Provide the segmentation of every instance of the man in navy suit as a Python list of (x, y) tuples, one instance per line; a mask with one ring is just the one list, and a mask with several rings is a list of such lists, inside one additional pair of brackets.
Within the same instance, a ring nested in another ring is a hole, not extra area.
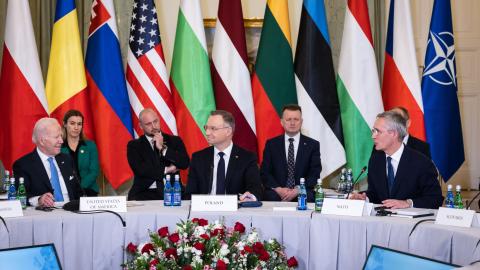
[(236, 195), (240, 194), (239, 201), (253, 201), (261, 199), (263, 190), (261, 182), (258, 168), (256, 155), (232, 143), (233, 134), (235, 129), (235, 122), (232, 114), (222, 110), (212, 111), (204, 128), (208, 142), (211, 146), (197, 152), (193, 153), (190, 165), (186, 194), (189, 198), (192, 194), (207, 194), (218, 195), (225, 194)]
[(396, 209), (414, 207), (435, 209), (442, 205), (443, 199), (440, 187), (437, 178), (437, 171), (431, 159), (403, 144), (403, 138), (407, 135), (406, 124), (406, 120), (400, 115), (393, 111), (387, 111), (378, 115), (372, 130), (372, 137), (377, 151), (373, 151), (369, 161), (368, 185), (368, 189), (366, 193), (358, 194), (350, 194), (352, 199), (368, 199), (371, 203), (381, 204), (386, 207)]
[(406, 123), (407, 133), (403, 140), (403, 143), (407, 146), (423, 154), (429, 158), (431, 159), (430, 147), (428, 143), (417, 138), (409, 134), (408, 132), (409, 126), (410, 128), (411, 121), (408, 110), (406, 108), (399, 106), (400, 107), (395, 107), (390, 110), (396, 112), (399, 114), (405, 119)]
[(261, 174), (265, 189), (265, 200), (274, 201), (291, 201), (297, 198), (299, 190), (300, 178), (305, 178), (305, 182), (307, 190), (307, 197), (308, 201), (314, 201), (314, 188), (321, 172), (320, 149), (319, 142), (300, 133), (303, 120), (302, 117), (301, 107), (295, 104), (285, 105), (282, 111), (282, 116), (281, 123), (286, 133), (267, 141), (263, 155), (263, 161), (261, 167)]
[(42, 118), (36, 122), (33, 132), (32, 139), (36, 147), (33, 151), (17, 160), (13, 165), (14, 174), (17, 180), (23, 176), (29, 204), (34, 206), (53, 207), (57, 203), (65, 203), (72, 200), (78, 200), (83, 193), (80, 186), (79, 181), (74, 171), (74, 164), (69, 155), (61, 153), (60, 150), (63, 142), (62, 137), (62, 130), (56, 119), (52, 118)]

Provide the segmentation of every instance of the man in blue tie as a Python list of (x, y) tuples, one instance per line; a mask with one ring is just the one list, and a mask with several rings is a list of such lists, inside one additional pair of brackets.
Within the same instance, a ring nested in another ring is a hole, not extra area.
[(236, 145), (232, 142), (233, 134), (235, 130), (235, 121), (233, 115), (226, 111), (219, 110), (212, 111), (204, 128), (207, 140), (211, 146), (197, 152), (193, 153), (189, 171), (188, 182), (186, 189), (187, 196), (194, 194), (205, 194), (220, 195), (224, 194), (235, 195), (240, 194), (239, 201), (251, 201), (260, 200), (262, 195), (263, 190), (260, 178), (256, 155)]
[(60, 126), (56, 119), (52, 118), (42, 118), (36, 122), (33, 132), (32, 140), (36, 147), (32, 152), (15, 161), (13, 168), (14, 174), (17, 180), (23, 176), (29, 204), (33, 206), (52, 207), (56, 205), (60, 205), (72, 200), (78, 200), (82, 193), (79, 181), (74, 170), (74, 164), (69, 155), (63, 154), (60, 151), (63, 142), (62, 137), (62, 131)]
[(435, 209), (442, 205), (443, 199), (440, 186), (437, 177), (437, 171), (434, 165), (430, 159), (424, 155), (404, 145), (403, 140), (407, 134), (406, 121), (401, 115), (394, 111), (389, 111), (378, 114), (372, 130), (372, 138), (377, 151), (373, 151), (369, 160), (368, 185), (368, 189), (366, 193), (358, 194), (351, 194), (351, 199), (367, 199), (371, 202), (377, 204), (381, 204), (386, 207), (394, 209), (414, 207)]

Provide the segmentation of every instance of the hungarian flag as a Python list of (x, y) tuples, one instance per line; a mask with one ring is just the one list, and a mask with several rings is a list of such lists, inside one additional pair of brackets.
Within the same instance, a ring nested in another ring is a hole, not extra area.
[(298, 99), (303, 111), (303, 133), (319, 141), (322, 166), (321, 179), (327, 176), (346, 163), (339, 101), (337, 94), (330, 43), (324, 5), (322, 1), (312, 0), (304, 0), (302, 9), (295, 61), (296, 82)]
[(280, 123), (281, 113), (282, 107), (286, 104), (293, 103), (297, 103), (293, 66), (293, 62), (288, 11), (288, 4), (287, 0), (268, 0), (265, 11), (264, 20), (256, 61), (254, 74), (252, 80), (252, 85), (257, 136), (259, 161), (261, 162), (263, 157), (263, 151), (267, 140), (283, 133), (284, 131)]
[(50, 115), (62, 122), (64, 114), (71, 109), (75, 109), (81, 111), (84, 116), (83, 130), (87, 137), (93, 138), (93, 126), (90, 109), (90, 102), (86, 89), (87, 85), (85, 73), (84, 63), (77, 18), (77, 14), (74, 0), (57, 0), (52, 37), (50, 56), (46, 85), (46, 95), (48, 103)]
[(210, 112), (215, 109), (215, 104), (211, 78), (207, 48), (204, 29), (199, 0), (181, 0), (179, 9), (174, 47), (171, 71), (171, 85), (173, 94), (177, 127), (178, 133), (183, 140), (188, 151), (189, 155), (208, 146), (204, 133), (203, 127), (206, 123)]
[(409, 111), (411, 122), (409, 133), (418, 138), (425, 140), (425, 131), (422, 99), (414, 41), (410, 7), (410, 1), (395, 0), (391, 0), (390, 5), (387, 29), (387, 34), (385, 58), (382, 90), (382, 94), (385, 110), (389, 110), (397, 106), (401, 106), (405, 108)]
[(92, 111), (96, 112), (93, 116), (93, 121), (96, 141), (99, 153), (100, 164), (106, 177), (114, 188), (118, 187), (133, 175), (128, 164), (126, 156), (126, 145), (133, 137), (133, 127), (123, 68), (115, 16), (114, 4), (112, 0), (97, 0), (92, 3), (92, 8), (86, 57), (87, 80), (88, 86), (87, 90), (90, 98)]
[(8, 1), (7, 10), (2, 65), (0, 80), (0, 115), (2, 119), (0, 137), (0, 157), (6, 169), (11, 170), (14, 161), (29, 152), (35, 147), (32, 141), (32, 132), (35, 122), (42, 117), (47, 117), (47, 103), (45, 95), (43, 78), (41, 72), (28, 1), (24, 0)]
[(371, 131), (377, 114), (383, 111), (383, 106), (378, 75), (368, 12), (367, 0), (349, 0), (347, 6), (345, 15), (343, 36), (339, 60), (337, 80), (337, 91), (339, 98), (344, 135), (344, 139), (347, 161), (347, 167), (352, 168), (354, 176), (359, 175), (363, 167), (367, 165), (373, 146), (373, 141), (371, 138)]
[(155, 4), (153, 0), (135, 0), (133, 4), (127, 60), (126, 76), (128, 93), (131, 106), (133, 113), (134, 128), (137, 135), (142, 133), (139, 126), (138, 117), (139, 113), (145, 108), (150, 108), (156, 111), (160, 119), (160, 124), (162, 132), (177, 135), (177, 128), (175, 120), (173, 104), (173, 99), (168, 76), (166, 68)]
[(236, 126), (235, 132), (233, 138), (234, 143), (253, 152), (257, 151), (255, 119), (251, 86), (250, 81), (250, 74), (247, 65), (248, 61), (243, 20), (242, 8), (240, 0), (220, 0), (219, 5), (215, 34), (212, 51), (212, 78), (214, 87), (215, 99), (217, 109), (227, 110), (232, 113), (235, 118)]
[(425, 58), (425, 62), (422, 81), (422, 90), (423, 102), (425, 113), (425, 124), (427, 140), (429, 142), (433, 160), (444, 180), (448, 181), (459, 168), (465, 160), (461, 121), (457, 92), (456, 68), (455, 59), (454, 37), (452, 23), (451, 6), (449, 0), (435, 0), (433, 8)]

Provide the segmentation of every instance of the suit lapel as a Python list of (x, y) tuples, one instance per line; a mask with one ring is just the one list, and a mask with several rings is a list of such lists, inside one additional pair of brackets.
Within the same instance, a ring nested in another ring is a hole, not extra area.
[(401, 183), (401, 179), (404, 179), (404, 174), (406, 174), (408, 170), (408, 166), (407, 162), (409, 153), (407, 147), (404, 147), (404, 150), (402, 154), (398, 165), (396, 175), (395, 173), (395, 178), (394, 183), (391, 194), (391, 197), (394, 198), (398, 191), (400, 187)]
[(237, 147), (234, 145), (233, 145), (231, 153), (228, 164), (226, 176), (225, 181), (225, 185), (226, 191), (229, 186), (228, 184), (231, 182), (233, 177), (234, 177), (234, 173), (240, 171), (236, 168), (238, 167), (239, 156)]
[(380, 181), (379, 185), (380, 185), (379, 189), (380, 189), (384, 196), (384, 198), (389, 198), (389, 190), (388, 185), (387, 174), (386, 169), (387, 171), (386, 162), (386, 156), (385, 152), (381, 151), (380, 151), (376, 154), (378, 154), (378, 161), (379, 163), (378, 168), (381, 168), (380, 172), (380, 176), (383, 181)]
[(214, 166), (214, 148), (212, 145), (209, 149), (207, 157), (205, 160), (207, 163), (203, 166), (209, 171), (204, 175), (208, 175), (207, 184), (208, 182), (208, 184), (205, 190), (209, 191), (208, 192), (207, 194), (210, 194), (212, 189), (213, 178)]
[(43, 183), (49, 190), (53, 190), (52, 185), (51, 187), (50, 179), (48, 176), (47, 172), (39, 155), (37, 152), (37, 150), (35, 149), (32, 156), (33, 158), (33, 160), (32, 165), (36, 167), (34, 169), (37, 173), (38, 171), (38, 179), (41, 179)]
[(282, 164), (285, 171), (285, 178), (287, 175), (287, 159), (285, 147), (286, 147), (285, 142), (285, 136), (284, 134), (280, 136), (278, 141), (276, 142), (278, 143), (277, 148), (279, 149), (280, 153), (280, 160), (281, 160), (283, 164)]
[[(60, 172), (62, 176), (69, 195), (70, 197), (72, 193), (71, 186), (71, 182), (74, 178), (73, 179), (74, 176), (68, 174), (72, 172), (72, 170), (67, 168), (68, 165), (69, 167), (69, 164), (67, 164), (65, 159), (63, 155), (60, 154), (60, 155), (55, 156), (56, 161), (60, 170)], [(60, 178), (59, 181), (61, 181)]]
[(300, 135), (300, 138), (298, 146), (297, 153), (295, 161), (295, 179), (301, 178), (300, 177), (298, 174), (299, 171), (300, 173), (300, 168), (301, 164), (304, 164), (305, 160), (304, 162), (305, 153), (307, 149), (308, 145), (305, 141), (302, 135)]

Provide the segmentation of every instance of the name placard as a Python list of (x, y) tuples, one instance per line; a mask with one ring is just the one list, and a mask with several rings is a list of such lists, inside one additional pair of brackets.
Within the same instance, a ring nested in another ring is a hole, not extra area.
[(127, 212), (126, 200), (126, 196), (105, 196), (101, 197), (80, 197), (80, 206), (79, 211), (83, 211), (108, 210), (121, 213)]
[(191, 210), (194, 211), (238, 211), (238, 200), (236, 195), (192, 195), (191, 200)]
[(324, 201), (321, 213), (324, 214), (340, 215), (351, 216), (362, 216), (364, 211), (365, 201), (361, 200), (336, 199), (335, 199), (325, 198)]
[(475, 210), (469, 210), (459, 209), (440, 207), (437, 213), (435, 224), (455, 226), (462, 227), (471, 227), (473, 218), (475, 213)]
[(8, 218), (9, 217), (19, 217), (23, 216), (23, 213), (20, 201), (18, 200), (10, 200), (8, 201), (1, 201), (0, 204), (0, 216)]

